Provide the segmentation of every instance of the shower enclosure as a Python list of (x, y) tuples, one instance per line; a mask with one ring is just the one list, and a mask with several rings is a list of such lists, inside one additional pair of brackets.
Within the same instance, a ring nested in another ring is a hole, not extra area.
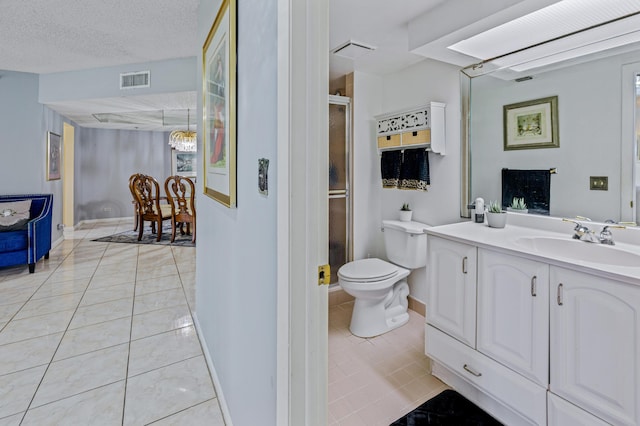
[(351, 176), (351, 121), (350, 98), (341, 96), (329, 95), (329, 192), (328, 196), (329, 214), (329, 261), (331, 269), (331, 285), (337, 284), (338, 280), (337, 275), (338, 269), (352, 258), (351, 247), (351, 200), (350, 196)]

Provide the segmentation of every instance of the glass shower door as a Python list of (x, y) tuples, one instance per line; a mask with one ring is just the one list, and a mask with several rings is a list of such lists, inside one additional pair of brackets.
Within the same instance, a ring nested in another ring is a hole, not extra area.
[(350, 202), (349, 188), (350, 184), (350, 106), (350, 98), (338, 96), (329, 96), (329, 103), (329, 216), (328, 220), (329, 226), (329, 261), (331, 269), (331, 285), (338, 282), (337, 273), (339, 268), (350, 260), (351, 255), (350, 238), (351, 233)]

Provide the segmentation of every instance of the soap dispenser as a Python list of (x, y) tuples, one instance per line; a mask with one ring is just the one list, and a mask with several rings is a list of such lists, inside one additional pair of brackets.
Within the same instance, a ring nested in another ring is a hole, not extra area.
[(479, 197), (475, 199), (475, 222), (478, 223), (484, 223), (484, 210), (485, 210), (483, 198)]

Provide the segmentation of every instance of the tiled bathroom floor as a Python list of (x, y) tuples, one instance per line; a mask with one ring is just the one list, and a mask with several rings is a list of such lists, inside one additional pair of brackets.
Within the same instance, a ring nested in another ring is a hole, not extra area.
[(404, 326), (374, 338), (364, 339), (353, 336), (348, 329), (353, 305), (353, 301), (329, 307), (329, 425), (352, 426), (387, 426), (427, 400), (448, 388), (444, 383), (429, 374), (429, 363), (424, 353), (424, 330), (425, 318), (409, 309), (410, 319)]
[(90, 240), (130, 229), (133, 223), (129, 220), (120, 222), (102, 222), (86, 225), (51, 251), (50, 259), (38, 262), (35, 274), (29, 274), (26, 267), (0, 268), (0, 426), (19, 425), (224, 425), (211, 379), (193, 323), (190, 307), (194, 308), (195, 248), (94, 242)]

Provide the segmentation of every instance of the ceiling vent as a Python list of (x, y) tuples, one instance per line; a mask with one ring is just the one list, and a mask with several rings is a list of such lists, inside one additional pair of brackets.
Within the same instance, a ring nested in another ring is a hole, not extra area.
[(355, 59), (376, 49), (376, 47), (359, 42), (351, 40), (347, 42), (340, 45), (332, 50), (331, 52), (336, 55), (352, 59)]
[(146, 88), (150, 87), (150, 71), (139, 71), (141, 72), (120, 73), (120, 89), (142, 88)]

